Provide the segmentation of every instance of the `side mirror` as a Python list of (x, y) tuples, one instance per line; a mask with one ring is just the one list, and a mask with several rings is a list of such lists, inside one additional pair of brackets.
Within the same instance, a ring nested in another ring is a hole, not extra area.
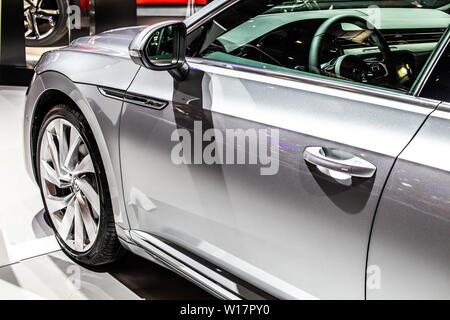
[(158, 23), (147, 28), (135, 37), (129, 46), (129, 54), (134, 63), (149, 69), (162, 71), (167, 70), (178, 80), (184, 80), (188, 74), (189, 68), (185, 60), (186, 50), (186, 39), (187, 31), (186, 26), (183, 22), (177, 21), (167, 21), (169, 22)]

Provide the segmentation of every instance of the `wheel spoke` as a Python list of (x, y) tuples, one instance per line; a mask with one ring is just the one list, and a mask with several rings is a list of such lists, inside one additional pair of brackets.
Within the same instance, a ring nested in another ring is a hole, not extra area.
[(92, 242), (95, 240), (96, 236), (97, 229), (97, 225), (91, 214), (90, 210), (88, 205), (83, 198), (80, 193), (77, 193), (76, 196), (77, 201), (81, 211), (81, 215), (83, 222), (89, 241)]
[(53, 16), (61, 14), (59, 10), (45, 9), (38, 9), (37, 12), (43, 14)]
[(70, 232), (71, 231), (74, 220), (75, 213), (75, 209), (74, 204), (75, 200), (73, 197), (72, 199), (69, 203), (62, 220), (58, 231), (62, 239), (65, 241), (67, 240)]
[(60, 169), (64, 168), (65, 167), (64, 163), (67, 156), (68, 150), (69, 149), (64, 128), (64, 122), (62, 121), (58, 121), (60, 122), (55, 124), (55, 131), (59, 146), (59, 154), (58, 161)]
[(68, 207), (69, 202), (73, 199), (73, 194), (69, 194), (68, 196), (63, 197), (59, 197), (51, 195), (47, 195), (46, 200), (47, 207), (49, 211), (50, 214), (53, 214), (67, 207)]
[(81, 136), (77, 133), (75, 128), (71, 127), (70, 130), (69, 142), (69, 146), (67, 154), (64, 162), (64, 166), (69, 169), (78, 161), (78, 149), (82, 141)]
[(25, 34), (25, 36), (28, 36), (33, 33), (33, 25), (30, 12), (28, 9), (25, 13), (25, 16), (27, 24), (27, 30)]
[[(61, 10), (53, 8), (42, 8), (43, 0), (38, 0), (34, 1), (30, 0), (24, 0), (24, 14), (25, 18), (24, 25), (26, 29), (25, 34), (25, 38), (35, 40), (43, 39), (48, 37), (55, 32), (56, 19), (60, 16)], [(40, 29), (42, 25), (46, 25), (48, 24), (50, 28), (48, 30), (45, 26), (44, 29)]]
[(42, 166), (41, 174), (45, 180), (57, 186), (57, 187), (61, 187), (61, 182), (58, 177), (55, 170), (53, 170), (49, 164), (45, 160), (41, 160), (41, 168)]
[(34, 7), (35, 7), (35, 5), (32, 1), (28, 0), (23, 0), (28, 3), (29, 6)]
[(31, 14), (31, 17), (33, 30), (37, 39), (39, 39), (41, 35), (39, 29), (38, 24), (36, 18), (37, 17), (33, 14)]
[(49, 149), (53, 165), (54, 165), (54, 168), (58, 177), (61, 177), (61, 173), (59, 165), (59, 156), (57, 148), (54, 142), (53, 134), (48, 131), (46, 131), (46, 136), (48, 145), (48, 149)]
[(74, 234), (75, 246), (75, 250), (80, 251), (82, 251), (84, 247), (84, 228), (81, 214), (81, 210), (78, 201), (75, 201), (74, 204), (75, 211), (74, 224)]
[(49, 16), (50, 15), (38, 14), (34, 14), (34, 17), (38, 19), (40, 19), (47, 20), (49, 24), (53, 27), (54, 25), (53, 17)]
[(84, 179), (78, 179), (78, 185), (82, 193), (86, 198), (97, 215), (101, 214), (100, 213), (100, 201), (99, 196), (97, 193), (89, 183)]
[(90, 155), (88, 153), (78, 165), (76, 165), (74, 171), (71, 173), (74, 175), (81, 175), (87, 173), (95, 173), (95, 171), (92, 160)]

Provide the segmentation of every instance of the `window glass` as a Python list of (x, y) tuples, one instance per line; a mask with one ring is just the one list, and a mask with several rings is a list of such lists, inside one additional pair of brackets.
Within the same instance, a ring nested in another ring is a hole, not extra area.
[(188, 54), (192, 56), (270, 70), (303, 74), (307, 73), (408, 92), (450, 22), (450, 16), (447, 12), (450, 1), (319, 1), (243, 0), (213, 18), (190, 36)]
[(422, 91), (421, 96), (441, 101), (450, 102), (450, 45), (447, 45), (447, 47), (436, 65), (423, 90)]

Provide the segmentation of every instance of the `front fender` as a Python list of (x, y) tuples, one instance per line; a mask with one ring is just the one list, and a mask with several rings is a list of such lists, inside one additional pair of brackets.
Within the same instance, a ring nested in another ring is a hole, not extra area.
[[(39, 75), (49, 71), (61, 73), (75, 83), (80, 83), (104, 86), (122, 90), (126, 90), (129, 86), (140, 67), (132, 62), (128, 55), (128, 46), (123, 44), (128, 41), (114, 45), (100, 47), (96, 45), (94, 36), (87, 41), (93, 45), (88, 45), (83, 43), (77, 44), (76, 49), (72, 47), (46, 52), (41, 58), (35, 68), (36, 73)], [(81, 38), (77, 41), (83, 42)]]
[(75, 83), (62, 74), (54, 71), (48, 71), (35, 76), (28, 90), (27, 99), (25, 108), (24, 133), (24, 141), (26, 161), (26, 167), (30, 176), (34, 177), (32, 153), (32, 139), (33, 119), (35, 119), (35, 113), (40, 111), (36, 108), (41, 97), (50, 90), (56, 90), (70, 98), (79, 109), (86, 119), (92, 131), (102, 158), (109, 186), (116, 225), (120, 226), (123, 229), (129, 229), (129, 225), (123, 201), (122, 180), (121, 178), (119, 150), (119, 126), (122, 107), (122, 101), (110, 99), (103, 96), (95, 85)]

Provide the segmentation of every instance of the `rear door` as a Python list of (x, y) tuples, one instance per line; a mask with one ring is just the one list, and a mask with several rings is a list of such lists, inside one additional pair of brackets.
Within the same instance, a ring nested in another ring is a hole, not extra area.
[[(432, 113), (418, 133), (399, 157), (386, 186), (375, 220), (370, 245), (368, 264), (371, 269), (378, 270), (378, 278), (367, 282), (367, 299), (450, 299), (450, 245), (449, 241), (450, 231), (450, 44), (436, 57), (436, 64), (419, 95), (424, 97), (442, 101), (437, 110)], [(449, 31), (446, 39), (450, 37)]]

